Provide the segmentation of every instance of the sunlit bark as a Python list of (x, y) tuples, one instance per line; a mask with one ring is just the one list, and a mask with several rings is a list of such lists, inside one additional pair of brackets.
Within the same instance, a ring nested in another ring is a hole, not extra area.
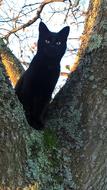
[(15, 85), (17, 81), (20, 77), (21, 75), (24, 71), (24, 70), (19, 61), (13, 54), (11, 51), (6, 45), (2, 39), (0, 39), (0, 54), (2, 59), (2, 63), (4, 64), (7, 74), (8, 75), (13, 86), (15, 86)]

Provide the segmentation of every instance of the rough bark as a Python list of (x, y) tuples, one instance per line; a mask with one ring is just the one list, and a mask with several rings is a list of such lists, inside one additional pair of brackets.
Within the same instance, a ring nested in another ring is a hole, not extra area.
[(6, 71), (7, 75), (8, 75), (13, 86), (15, 86), (15, 85), (17, 81), (20, 77), (21, 75), (24, 71), (24, 70), (18, 59), (15, 57), (11, 51), (4, 42), (3, 39), (0, 39), (0, 54), (2, 59), (2, 63), (4, 64)]
[[(23, 115), (24, 116), (23, 112), (20, 108), (18, 102), (19, 101), (15, 99), (15, 96), (8, 78), (6, 77), (5, 76), (5, 71), (1, 62), (0, 60), (0, 186), (3, 185), (5, 186), (9, 184), (14, 187), (19, 184), (21, 183), (23, 185), (25, 181), (25, 174), (24, 170), (26, 154), (26, 149), (20, 144), (25, 144), (24, 139), (22, 133), (19, 129), (25, 124)], [(20, 109), (21, 115), (18, 112)], [(16, 151), (17, 148), (17, 153)]]
[[(58, 155), (59, 159), (59, 175), (57, 174), (62, 181), (60, 188), (64, 189), (87, 190), (93, 189), (94, 190), (103, 190), (107, 189), (107, 128), (106, 130), (107, 124), (107, 13), (107, 0), (91, 0), (90, 3), (88, 14), (86, 21), (85, 30), (82, 39), (82, 44), (77, 58), (79, 65), (77, 69), (70, 77), (68, 81), (64, 87), (60, 92), (54, 101), (50, 108), (48, 117), (50, 117), (47, 122), (47, 128), (55, 131), (56, 136), (60, 154)], [(54, 113), (51, 111), (54, 110)]]
[(0, 59), (0, 189), (10, 189), (14, 190), (19, 189), (24, 189), (26, 186), (26, 189), (38, 190), (38, 184), (36, 180), (34, 182), (34, 178), (32, 176), (31, 155), (31, 151), (29, 147), (30, 147), (31, 143), (31, 139), (30, 132), (33, 136), (35, 133), (28, 125), (25, 118), (23, 110), (18, 100), (10, 83), (10, 79), (6, 76), (6, 72), (2, 63)]

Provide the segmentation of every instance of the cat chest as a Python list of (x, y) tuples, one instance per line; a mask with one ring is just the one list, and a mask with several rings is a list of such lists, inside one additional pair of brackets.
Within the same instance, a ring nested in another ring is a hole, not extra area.
[(35, 74), (32, 81), (32, 87), (35, 93), (33, 94), (38, 95), (44, 94), (42, 95), (51, 94), (54, 89), (59, 77), (60, 71), (59, 69), (52, 69), (40, 68), (42, 69), (35, 73)]
[(60, 67), (58, 66), (54, 66), (56, 65), (49, 63), (51, 64), (43, 64), (39, 65), (39, 67), (35, 70), (36, 72), (35, 73), (35, 77), (39, 78), (38, 79), (38, 80), (46, 82), (44, 81), (48, 81), (53, 80), (58, 78), (60, 73)]
[(59, 77), (60, 72), (57, 70), (48, 70), (42, 69), (41, 72), (40, 72), (38, 77), (37, 78), (38, 82), (42, 87), (42, 85), (47, 86), (55, 85), (53, 84), (56, 83)]

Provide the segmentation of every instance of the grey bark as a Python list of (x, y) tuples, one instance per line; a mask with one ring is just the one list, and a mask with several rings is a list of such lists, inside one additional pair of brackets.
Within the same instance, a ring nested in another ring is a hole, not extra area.
[[(21, 109), (17, 99), (16, 98), (8, 77), (4, 77), (6, 76), (5, 70), (0, 60), (0, 188), (3, 188), (3, 186), (8, 186), (8, 185), (13, 188), (14, 188), (21, 184), (23, 186), (25, 182), (25, 170), (24, 166), (26, 166), (26, 148), (24, 147), (25, 143), (25, 140), (24, 140), (22, 131), (19, 129), (22, 127), (27, 123), (24, 121), (24, 117), (23, 110)], [(17, 112), (21, 111), (20, 112), (20, 113)], [(23, 146), (20, 145), (24, 144), (23, 145)]]
[[(47, 127), (55, 130), (56, 135), (58, 139), (58, 143), (60, 152), (59, 171), (59, 176), (62, 176), (62, 189), (89, 190), (107, 190), (107, 123), (107, 38), (107, 13), (106, 15), (107, 7), (107, 0), (101, 1), (90, 1), (90, 4), (85, 26), (81, 47), (78, 54), (79, 65), (76, 71), (72, 74), (71, 74), (70, 78), (64, 87), (60, 92), (51, 106), (49, 113), (50, 118), (47, 122)], [(51, 112), (53, 108), (54, 112), (55, 113)]]

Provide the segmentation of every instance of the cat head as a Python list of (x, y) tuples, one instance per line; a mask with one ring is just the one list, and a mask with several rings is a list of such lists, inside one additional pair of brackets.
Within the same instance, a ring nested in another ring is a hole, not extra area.
[(46, 25), (42, 22), (40, 22), (39, 29), (39, 34), (38, 47), (38, 51), (44, 54), (49, 57), (56, 58), (60, 58), (58, 59), (62, 58), (63, 54), (65, 53), (66, 47), (67, 38), (69, 33), (70, 28), (69, 27), (69, 26), (64, 27), (64, 28), (57, 33), (53, 32), (50, 32)]

